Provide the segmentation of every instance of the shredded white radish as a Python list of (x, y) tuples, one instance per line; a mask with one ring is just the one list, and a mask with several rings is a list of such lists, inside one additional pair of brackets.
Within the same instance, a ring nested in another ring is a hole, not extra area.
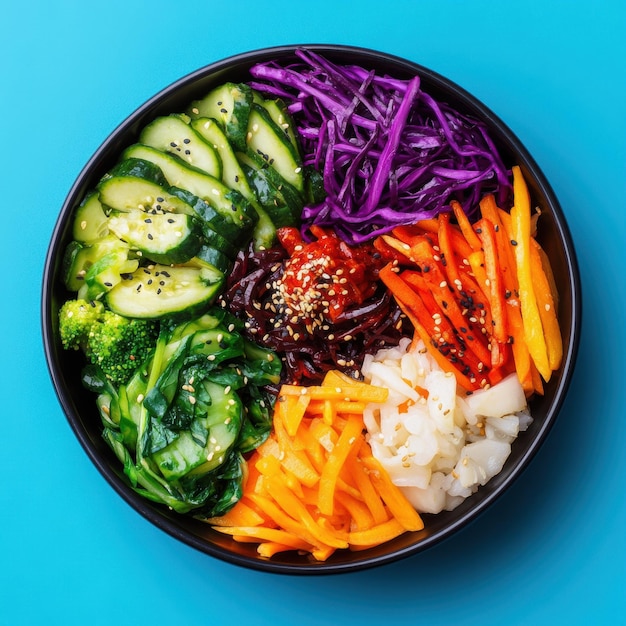
[(458, 395), (455, 376), (443, 371), (421, 343), (411, 348), (411, 339), (403, 339), (398, 346), (387, 348), (365, 358), (362, 369), (365, 380), (371, 384), (387, 387), (390, 391), (388, 400), (382, 405), (371, 404), (365, 409), (364, 419), (372, 452), (385, 468), (394, 483), (401, 488), (418, 512), (433, 513), (453, 509), (501, 471), (511, 451), (511, 445), (521, 431), (526, 429), (532, 421), (523, 390), (516, 375), (512, 374), (496, 385), (468, 396)]

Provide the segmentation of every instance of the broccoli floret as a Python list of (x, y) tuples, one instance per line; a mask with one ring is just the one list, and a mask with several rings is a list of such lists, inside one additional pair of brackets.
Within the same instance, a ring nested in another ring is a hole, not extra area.
[(115, 384), (119, 385), (127, 382), (140, 364), (144, 362), (154, 348), (159, 330), (157, 321), (125, 318), (105, 308), (102, 303), (77, 299), (66, 302), (61, 309), (59, 320), (62, 345), (67, 349), (81, 349), (91, 363), (100, 367), (104, 374)]
[(93, 326), (100, 322), (105, 310), (104, 305), (98, 301), (89, 302), (83, 299), (67, 300), (61, 308), (59, 314), (59, 322), (60, 336), (62, 344), (65, 349), (83, 350), (87, 350), (88, 338)]

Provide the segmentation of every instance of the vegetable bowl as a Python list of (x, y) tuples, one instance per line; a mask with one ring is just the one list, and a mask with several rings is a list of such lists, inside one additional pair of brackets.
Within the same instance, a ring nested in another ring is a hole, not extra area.
[(582, 303), (577, 263), (564, 214), (546, 178), (524, 146), (497, 116), (464, 89), (423, 66), (376, 51), (344, 46), (308, 45), (278, 47), (244, 53), (209, 65), (171, 84), (130, 115), (106, 140), (82, 170), (66, 198), (51, 239), (43, 277), (42, 326), (49, 371), (63, 411), (85, 452), (115, 491), (140, 514), (173, 537), (209, 555), (252, 569), (289, 574), (339, 573), (383, 564), (424, 551), (456, 532), (490, 506), (518, 478), (544, 442), (562, 406), (576, 360)]

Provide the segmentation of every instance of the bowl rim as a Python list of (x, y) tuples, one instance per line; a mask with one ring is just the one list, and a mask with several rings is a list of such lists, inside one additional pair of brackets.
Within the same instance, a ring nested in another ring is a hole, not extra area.
[[(524, 472), (545, 441), (562, 407), (574, 372), (580, 339), (582, 312), (581, 280), (572, 237), (562, 208), (549, 182), (533, 157), (512, 130), (486, 105), (454, 81), (420, 64), (396, 55), (365, 47), (336, 44), (311, 43), (264, 47), (231, 55), (198, 68), (165, 86), (139, 106), (109, 133), (79, 172), (65, 198), (56, 220), (45, 257), (41, 291), (41, 329), (47, 367), (55, 393), (71, 429), (91, 461), (111, 487), (137, 512), (154, 525), (181, 542), (204, 553), (230, 563), (250, 569), (278, 574), (305, 575), (339, 573), (362, 570), (400, 560), (433, 547), (474, 521), (496, 501)], [(566, 352), (561, 366), (562, 372), (553, 400), (538, 432), (511, 472), (503, 482), (445, 528), (416, 543), (383, 555), (365, 556), (353, 562), (332, 562), (314, 563), (305, 560), (300, 564), (274, 562), (229, 551), (190, 532), (132, 491), (124, 481), (95, 450), (89, 436), (82, 428), (69, 392), (63, 385), (58, 366), (51, 312), (56, 250), (61, 241), (67, 222), (81, 196), (85, 179), (96, 167), (115, 139), (123, 136), (159, 106), (162, 102), (182, 88), (204, 78), (243, 64), (251, 65), (260, 60), (292, 55), (298, 47), (319, 53), (361, 58), (365, 62), (382, 63), (420, 75), (423, 79), (468, 104), (515, 149), (540, 191), (549, 201), (555, 224), (564, 250), (571, 296), (571, 320)]]

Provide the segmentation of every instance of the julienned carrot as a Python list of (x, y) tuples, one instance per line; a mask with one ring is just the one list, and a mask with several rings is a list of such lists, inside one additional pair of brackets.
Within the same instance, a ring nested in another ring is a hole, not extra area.
[(420, 322), (413, 309), (401, 301), (398, 302), (399, 307), (411, 322), (415, 330), (416, 338), (422, 341), (427, 348), (430, 354), (444, 371), (452, 371), (456, 379), (458, 385), (468, 393), (475, 388), (475, 382), (473, 382), (462, 372), (456, 367), (451, 365), (447, 357), (439, 350), (433, 344), (431, 336)]
[(451, 206), (457, 222), (461, 231), (465, 237), (472, 250), (477, 251), (481, 250), (482, 245), (461, 205), (458, 201), (452, 201)]
[[(338, 549), (362, 549), (380, 544), (404, 532), (422, 530), (423, 524), (421, 518), (373, 457), (364, 436), (363, 409), (370, 402), (385, 402), (389, 390), (354, 380), (341, 373), (332, 371), (326, 374), (322, 385), (315, 387), (284, 385), (279, 392), (274, 414), (273, 434), (248, 458), (249, 476), (241, 499), (226, 516), (211, 520), (213, 527), (241, 542), (257, 543), (257, 553), (268, 558), (282, 551), (295, 550), (308, 553), (316, 560), (326, 560)], [(323, 416), (326, 402), (332, 405), (332, 423), (327, 423)], [(291, 409), (298, 413), (295, 419), (289, 415)], [(296, 433), (290, 433), (297, 423)]]
[[(517, 166), (514, 171), (514, 205), (510, 214), (498, 207), (493, 195), (489, 194), (480, 201), (481, 218), (472, 224), (457, 201), (451, 201), (452, 212), (442, 212), (435, 218), (393, 228), (391, 233), (377, 238), (378, 245), (395, 255), (395, 262), (379, 274), (414, 327), (414, 341), (419, 337), (446, 371), (452, 371), (463, 388), (470, 391), (486, 384), (493, 384), (512, 371), (516, 371), (527, 396), (543, 393), (543, 384), (560, 365), (563, 347), (557, 314), (558, 292), (547, 256), (535, 238), (540, 211), (531, 215), (529, 193), (520, 170)], [(459, 376), (458, 347), (448, 340), (454, 333), (459, 339), (477, 319), (480, 324), (471, 328), (481, 341), (467, 347), (463, 374)], [(478, 376), (471, 369), (472, 353), (481, 365)], [(460, 319), (458, 306), (447, 298), (453, 294), (467, 321)], [(481, 345), (488, 345), (490, 353), (488, 359)], [(489, 371), (481, 369), (484, 364), (489, 364)], [(453, 214), (457, 223), (450, 222)]]
[(488, 283), (489, 297), (491, 307), (492, 323), (491, 329), (493, 337), (497, 342), (504, 343), (508, 342), (509, 334), (505, 301), (505, 291), (500, 259), (498, 253), (494, 225), (489, 219), (481, 219), (480, 224), (480, 239), (483, 245), (485, 264), (485, 270)]
[(508, 329), (511, 339), (511, 348), (517, 374), (526, 395), (530, 396), (534, 393), (543, 393), (541, 389), (534, 384), (531, 368), (531, 359), (525, 340), (518, 295), (518, 282), (512, 232), (511, 216), (497, 206), (494, 196), (489, 194), (480, 201), (481, 214), (483, 218), (493, 223), (498, 256), (502, 261), (502, 276), (505, 293)]

